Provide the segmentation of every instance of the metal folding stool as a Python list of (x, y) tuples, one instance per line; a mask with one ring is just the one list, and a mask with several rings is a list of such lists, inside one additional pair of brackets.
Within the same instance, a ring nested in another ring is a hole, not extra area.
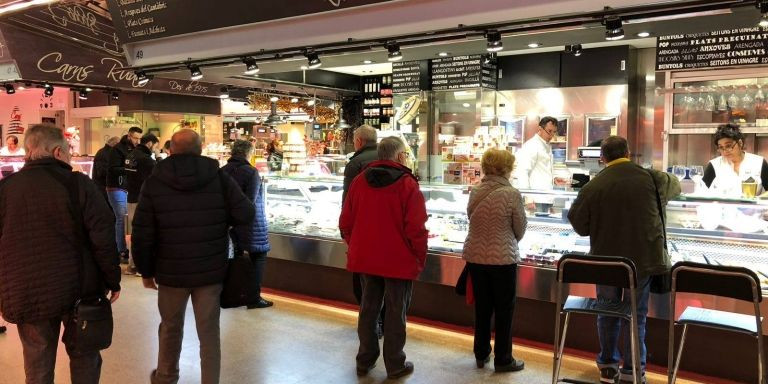
[[(669, 325), (668, 366), (668, 384), (675, 382), (689, 326), (699, 326), (740, 333), (749, 335), (757, 339), (758, 353), (758, 371), (761, 384), (766, 384), (765, 371), (765, 363), (763, 353), (762, 319), (759, 306), (762, 299), (760, 281), (755, 272), (746, 268), (685, 262), (679, 262), (674, 265), (671, 272), (670, 308), (674, 311), (677, 292), (704, 294), (731, 298), (754, 303), (754, 315), (750, 315), (688, 306), (676, 321), (675, 312), (671, 313)], [(675, 337), (674, 331), (676, 325), (682, 325), (683, 329), (680, 343), (676, 356), (674, 351)]]
[[(566, 336), (571, 313), (578, 313), (616, 317), (630, 321), (630, 327), (633, 374), (634, 383), (641, 383), (640, 351), (637, 330), (637, 275), (634, 263), (629, 259), (623, 257), (607, 256), (579, 255), (568, 254), (560, 259), (557, 270), (555, 335), (554, 342), (554, 354), (552, 384), (560, 382), (576, 382), (568, 379), (560, 380), (559, 376)], [(606, 302), (595, 299), (571, 295), (562, 304), (563, 284), (576, 283), (611, 286), (628, 289), (630, 294), (629, 304), (624, 299), (620, 302)], [(565, 315), (563, 330), (561, 336), (560, 325), (561, 314)]]

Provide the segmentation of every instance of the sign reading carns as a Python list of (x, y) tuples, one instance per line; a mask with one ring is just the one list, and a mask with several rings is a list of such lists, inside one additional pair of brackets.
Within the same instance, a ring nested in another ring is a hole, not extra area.
[(120, 39), (124, 44), (221, 28), (303, 16), (394, 1), (395, 0), (317, 0), (283, 1), (228, 0), (224, 1), (204, 0), (106, 0)]
[(658, 71), (741, 66), (748, 65), (763, 65), (768, 64), (768, 29), (758, 28), (743, 28), (702, 33), (662, 36), (657, 39), (657, 52), (656, 67)]
[(192, 95), (218, 97), (218, 89), (214, 84), (173, 79), (156, 78), (143, 86), (139, 84), (137, 77), (132, 70), (126, 68), (125, 62), (120, 58), (99, 52), (85, 49), (64, 42), (41, 38), (34, 34), (7, 24), (0, 24), (0, 29), (6, 38), (17, 67), (21, 69), (20, 79), (105, 87), (109, 88), (143, 90)]

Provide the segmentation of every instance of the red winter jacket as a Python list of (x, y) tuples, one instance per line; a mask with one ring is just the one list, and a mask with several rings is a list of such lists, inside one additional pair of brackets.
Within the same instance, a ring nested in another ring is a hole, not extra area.
[(424, 266), (426, 257), (428, 232), (425, 227), (427, 218), (425, 202), (416, 179), (407, 167), (391, 161), (374, 161), (352, 182), (338, 222), (342, 236), (348, 244), (347, 269), (355, 272), (391, 278), (412, 280), (417, 278)]

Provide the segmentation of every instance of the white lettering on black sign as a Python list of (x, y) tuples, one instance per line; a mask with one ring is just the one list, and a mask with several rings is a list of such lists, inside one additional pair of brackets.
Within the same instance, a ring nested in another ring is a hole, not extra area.
[(742, 28), (684, 35), (672, 35), (659, 37), (657, 43), (657, 55), (656, 66), (657, 70), (673, 70), (736, 66), (762, 64), (768, 63), (768, 29), (756, 28)]

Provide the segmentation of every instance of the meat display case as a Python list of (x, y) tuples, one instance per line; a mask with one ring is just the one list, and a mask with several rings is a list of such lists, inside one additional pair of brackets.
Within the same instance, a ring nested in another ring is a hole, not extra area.
[[(686, 260), (714, 264), (743, 266), (754, 270), (761, 279), (763, 289), (768, 291), (768, 220), (768, 201), (756, 199), (718, 200), (695, 199), (682, 197), (670, 202), (667, 208), (668, 244), (672, 262)], [(267, 217), (273, 249), (269, 257), (339, 268), (346, 266), (346, 247), (339, 236), (338, 219), (341, 207), (342, 183), (341, 178), (305, 179), (266, 176), (264, 180)], [(555, 265), (561, 256), (569, 252), (589, 252), (589, 238), (576, 235), (567, 219), (568, 210), (577, 195), (575, 191), (557, 190), (553, 191), (521, 191), (526, 201), (528, 224), (526, 234), (520, 243), (521, 259), (518, 293), (519, 297), (554, 302)], [(427, 264), (419, 281), (453, 286), (464, 264), (461, 254), (469, 223), (466, 213), (469, 191), (467, 186), (424, 184), (420, 186), (426, 202), (428, 216), (429, 248)], [(662, 296), (652, 295), (650, 316), (666, 319), (668, 302)], [(736, 300), (696, 297), (697, 301), (708, 300), (717, 308), (732, 310), (741, 306)], [(593, 288), (573, 286), (584, 295), (594, 294)]]
[[(0, 156), (0, 179), (20, 170), (24, 166), (25, 162), (24, 157), (20, 156)], [(76, 156), (71, 159), (70, 164), (73, 168), (73, 170), (81, 172), (92, 178), (93, 156)]]

